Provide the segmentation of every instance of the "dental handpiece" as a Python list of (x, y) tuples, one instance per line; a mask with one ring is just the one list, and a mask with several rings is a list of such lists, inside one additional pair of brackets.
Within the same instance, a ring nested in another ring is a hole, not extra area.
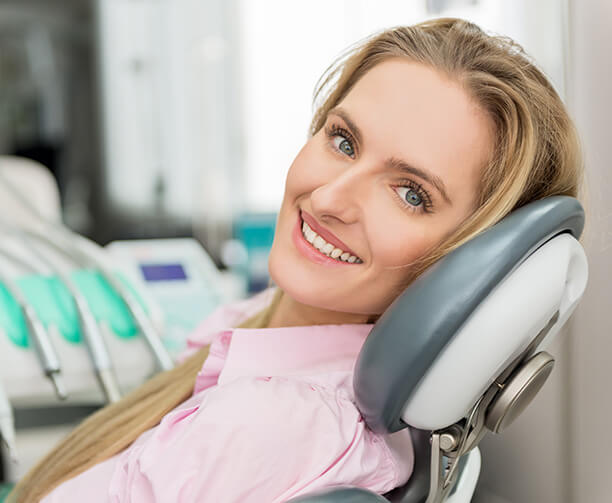
[[(28, 333), (36, 355), (44, 373), (50, 380), (54, 388), (56, 395), (62, 400), (67, 398), (66, 390), (60, 377), (61, 371), (60, 360), (48, 334), (34, 309), (27, 301), (18, 286), (7, 276), (0, 273), (0, 280), (19, 305), (25, 320)], [(28, 265), (18, 258), (5, 250), (0, 250), (0, 253), (13, 262), (24, 268), (29, 269)]]
[[(129, 289), (124, 285), (117, 278), (108, 268), (104, 262), (98, 259), (95, 253), (88, 250), (96, 245), (76, 234), (70, 237), (70, 242), (71, 251), (78, 254), (82, 262), (89, 263), (93, 262), (96, 268), (113, 289), (119, 293), (139, 328), (152, 353), (157, 361), (158, 365), (161, 370), (168, 370), (174, 368), (174, 363), (172, 359), (160, 339), (154, 326), (149, 317)], [(53, 247), (61, 249), (58, 245), (47, 238), (31, 231), (27, 231), (32, 235), (44, 240)], [(65, 234), (63, 239), (66, 240)]]
[(25, 320), (29, 336), (37, 358), (44, 373), (50, 380), (57, 396), (61, 400), (65, 400), (68, 396), (66, 389), (60, 376), (62, 371), (59, 358), (51, 340), (41, 321), (33, 307), (25, 300), (19, 289), (12, 281), (5, 277), (0, 276), (0, 280), (9, 292), (17, 302)]
[[(113, 289), (121, 296), (156, 360), (159, 368), (163, 371), (174, 368), (174, 362), (163, 344), (151, 320), (133, 294), (109, 269), (104, 262), (104, 261), (98, 258), (98, 246), (77, 234), (72, 235), (68, 237), (62, 229), (56, 229), (60, 231), (66, 245), (70, 247), (72, 252), (78, 254), (82, 262), (87, 263), (93, 263), (96, 268)], [(95, 253), (91, 248), (96, 248)], [(70, 243), (66, 243), (69, 239)]]
[(32, 342), (36, 354), (40, 362), (44, 373), (51, 382), (54, 388), (57, 397), (61, 400), (65, 400), (68, 396), (66, 389), (61, 378), (61, 368), (58, 356), (47, 332), (32, 306), (28, 304), (22, 304), (21, 307)]
[[(32, 247), (31, 251), (35, 254), (52, 269), (56, 271), (62, 281), (68, 289), (75, 303), (84, 343), (93, 365), (96, 376), (105, 396), (106, 400), (110, 403), (118, 401), (121, 397), (120, 389), (115, 374), (111, 358), (99, 327), (85, 299), (69, 275), (55, 266), (48, 258), (38, 251), (36, 247)], [(71, 259), (73, 258), (60, 246), (53, 242), (27, 230), (24, 229), (20, 231), (31, 239), (41, 241)]]
[(104, 263), (99, 260), (93, 255), (82, 249), (86, 246), (91, 246), (91, 244), (79, 236), (74, 236), (74, 240), (77, 241), (76, 248), (79, 253), (85, 256), (87, 260), (96, 262), (96, 267), (112, 288), (120, 294), (134, 319), (139, 327), (142, 334), (150, 349), (157, 361), (159, 368), (164, 371), (174, 368), (174, 363), (162, 342), (151, 320), (130, 290), (118, 280), (114, 274), (109, 270)]
[[(130, 291), (121, 283), (98, 256), (102, 247), (73, 232), (59, 224), (48, 219), (39, 211), (23, 193), (0, 169), (0, 184), (8, 189), (8, 193), (24, 207), (37, 222), (40, 230), (28, 230), (32, 235), (57, 248), (56, 243), (51, 239), (50, 234), (55, 239), (61, 239), (64, 246), (80, 256), (80, 259), (88, 265), (92, 264), (102, 275), (112, 288), (116, 290), (122, 298), (140, 330), (144, 339), (157, 362), (158, 366), (161, 370), (168, 370), (174, 367), (173, 360), (161, 341), (160, 337), (149, 317)], [(66, 249), (61, 249), (63, 253), (67, 254)]]
[(72, 295), (76, 305), (83, 338), (91, 359), (93, 363), (97, 378), (108, 402), (112, 403), (120, 400), (121, 394), (109, 353), (96, 320), (88, 306), (86, 301), (80, 293), (70, 278), (66, 275), (60, 275)]
[(5, 444), (8, 452), (14, 463), (17, 459), (14, 419), (13, 412), (11, 405), (0, 380), (0, 441)]

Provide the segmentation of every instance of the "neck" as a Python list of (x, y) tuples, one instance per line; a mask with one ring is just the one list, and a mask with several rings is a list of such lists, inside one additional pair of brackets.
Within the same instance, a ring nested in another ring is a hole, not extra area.
[(280, 299), (269, 320), (268, 324), (268, 328), (274, 328), (300, 326), (338, 324), (359, 324), (368, 323), (370, 316), (365, 314), (349, 313), (328, 310), (301, 303), (289, 296), (286, 292), (282, 292)]

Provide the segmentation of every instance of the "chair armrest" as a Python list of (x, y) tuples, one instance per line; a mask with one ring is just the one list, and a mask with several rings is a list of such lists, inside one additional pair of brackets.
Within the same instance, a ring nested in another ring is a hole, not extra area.
[(377, 494), (367, 490), (351, 487), (340, 487), (331, 489), (292, 499), (286, 503), (388, 503), (388, 500)]
[(354, 487), (338, 487), (300, 497), (290, 500), (290, 503), (371, 503), (382, 502), (387, 503), (391, 502), (400, 503), (423, 503), (427, 498), (429, 488), (431, 448), (430, 441), (431, 432), (411, 428), (411, 435), (414, 453), (414, 459), (415, 463), (411, 477), (405, 485), (397, 488), (388, 493), (384, 497), (366, 490)]

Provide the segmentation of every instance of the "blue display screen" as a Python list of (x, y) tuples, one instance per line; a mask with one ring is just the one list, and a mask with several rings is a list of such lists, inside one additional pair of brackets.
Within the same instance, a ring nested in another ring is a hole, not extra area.
[(175, 263), (177, 264), (140, 264), (140, 268), (144, 278), (147, 282), (162, 281), (167, 281), (186, 280), (187, 276), (183, 267), (181, 264)]

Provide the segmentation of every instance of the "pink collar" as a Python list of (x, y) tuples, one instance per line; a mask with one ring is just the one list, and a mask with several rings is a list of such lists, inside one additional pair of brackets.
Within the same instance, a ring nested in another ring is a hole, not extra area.
[(277, 376), (300, 375), (336, 371), (352, 372), (358, 355), (365, 340), (374, 324), (345, 324), (343, 325), (322, 325), (261, 329), (237, 328), (220, 331), (214, 336), (209, 355), (196, 380), (195, 394), (215, 383), (222, 384), (238, 377), (253, 376)]

